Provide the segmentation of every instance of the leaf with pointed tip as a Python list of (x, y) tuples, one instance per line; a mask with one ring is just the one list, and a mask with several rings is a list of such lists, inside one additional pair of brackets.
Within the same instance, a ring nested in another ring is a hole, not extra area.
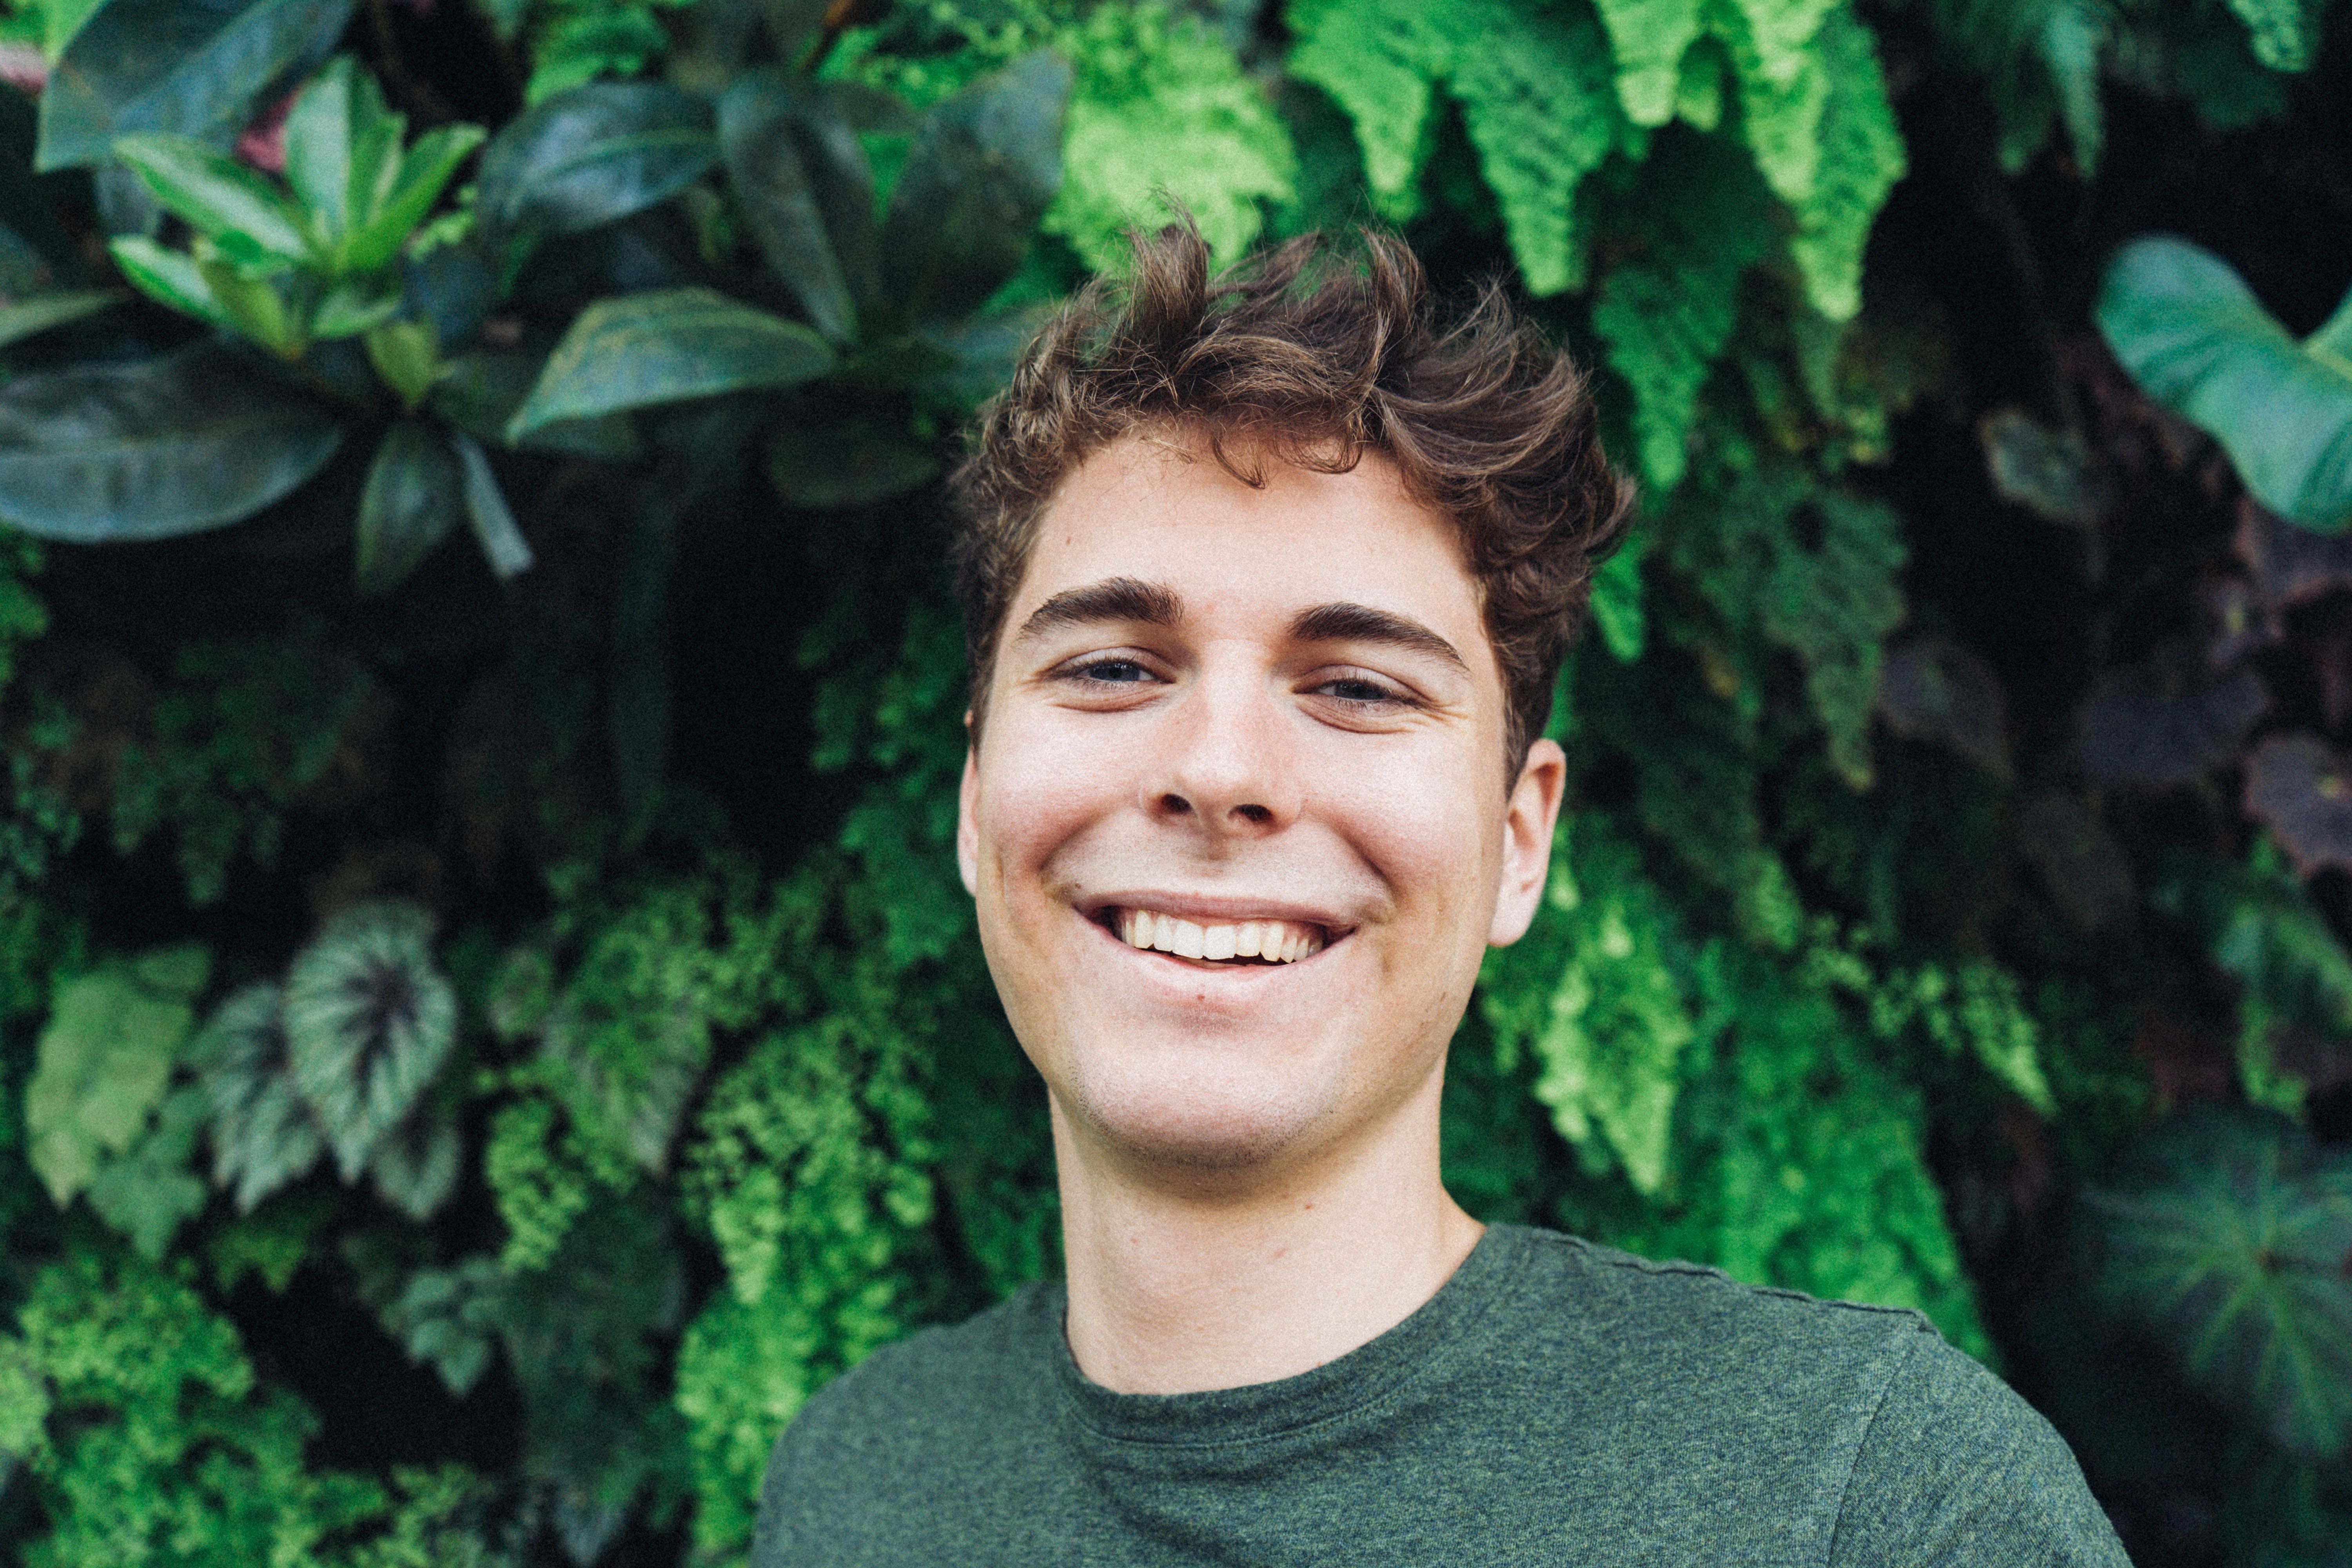
[[(746, 223), (772, 271), (793, 289), (814, 325), (828, 338), (844, 342), (856, 336), (857, 297), (874, 287), (873, 182), (862, 151), (838, 112), (809, 85), (772, 68), (747, 73), (731, 84), (719, 104), (719, 134), (730, 184)], [(866, 274), (863, 289), (852, 289), (844, 256), (854, 257)]]
[(463, 469), (464, 493), (468, 519), (493, 574), (503, 581), (530, 568), (534, 555), (520, 531), (481, 446), (471, 437), (459, 430), (451, 434), (451, 442)]
[(2137, 240), (2121, 250), (2109, 269), (2095, 312), (2099, 329), (2120, 362), (2147, 395), (2213, 436), (2227, 451), (2247, 488), (2263, 505), (2304, 527), (2334, 533), (2352, 524), (2352, 364), (2338, 345), (2352, 329), (2331, 324), (2298, 344), (2222, 259), (2182, 239), (2160, 237)]
[(529, 395), (546, 363), (543, 356), (517, 352), (480, 350), (451, 358), (428, 397), (429, 407), (458, 429), (481, 442), (593, 458), (607, 461), (627, 461), (638, 456), (641, 447), (634, 424), (625, 413), (578, 421), (560, 421), (537, 429), (520, 440), (509, 441), (507, 426)]
[(353, 271), (367, 271), (392, 262), (464, 162), (482, 142), (486, 133), (478, 126), (467, 124), (440, 128), (421, 136), (399, 163), (395, 181), (363, 228), (351, 237), (342, 256), (343, 266)]
[(275, 982), (257, 982), (239, 989), (222, 1003), (191, 1045), (188, 1053), (211, 1107), (214, 1184), (233, 1191), (240, 1213), (250, 1213), (262, 1200), (310, 1172), (326, 1151), (323, 1135), (295, 1085), (280, 1008), (280, 989)]
[(463, 500), (463, 479), (456, 459), (429, 423), (410, 417), (392, 426), (380, 445), (363, 489), (357, 523), (356, 584), (362, 597), (383, 594), (400, 584), (455, 527)]
[(0, 306), (0, 347), (82, 319), (128, 298), (118, 289), (82, 289), (35, 296)]
[(962, 315), (985, 301), (1020, 267), (1035, 226), (1061, 185), (1061, 134), (1072, 81), (1070, 66), (1052, 52), (1040, 49), (935, 106), (923, 117), (892, 194), (882, 237), (883, 294), (908, 321), (919, 322)]
[(808, 328), (736, 301), (708, 288), (686, 288), (600, 300), (582, 313), (551, 356), (528, 400), (508, 426), (509, 439), (518, 440), (555, 421), (581, 419), (651, 405), (752, 389), (782, 389), (806, 383), (832, 367), (835, 355), (824, 341)]
[(434, 921), (425, 910), (404, 900), (377, 900), (350, 907), (332, 917), (294, 960), (286, 981), (282, 1007), (295, 1082), (324, 1129), (344, 1181), (355, 1181), (379, 1143), (405, 1120), (446, 1059), (455, 1038), (457, 1010), (454, 991), (434, 961), (429, 942)]
[(266, 177), (247, 165), (191, 138), (160, 133), (122, 136), (114, 144), (115, 156), (132, 170), (161, 204), (241, 265), (300, 264), (311, 258), (312, 251), (299, 212)]
[(354, 0), (109, 0), (75, 37), (55, 65), (41, 98), (37, 171), (45, 172), (102, 162), (115, 138), (131, 132), (168, 132), (227, 144), (259, 94), (307, 61), (322, 58), (347, 24)]
[(143, 294), (172, 310), (234, 332), (239, 330), (236, 319), (215, 298), (199, 265), (190, 254), (163, 247), (146, 236), (127, 236), (112, 239), (108, 247), (124, 278)]
[(445, 1116), (422, 1113), (410, 1118), (375, 1145), (368, 1164), (374, 1188), (384, 1201), (418, 1224), (430, 1219), (454, 1194), (461, 1169), (463, 1148), (457, 1127)]
[(661, 84), (602, 82), (583, 86), (541, 103), (504, 127), (485, 149), (478, 178), (478, 209), (483, 222), (510, 235), (544, 237), (571, 233), (630, 216), (667, 198), (701, 176), (719, 158), (709, 106), (691, 95)]
[(285, 174), (323, 251), (334, 256), (375, 211), (399, 160), (405, 118), (391, 111), (375, 79), (349, 55), (330, 62), (302, 90), (287, 114), (284, 130)]
[(244, 519), (294, 489), (323, 467), (342, 440), (341, 426), (310, 398), (255, 374), (243, 355), (214, 345), (202, 345), (160, 360), (82, 365), (18, 377), (0, 387), (0, 517), (39, 537), (79, 542), (146, 540), (197, 531)]
[(2098, 1248), (2097, 1289), (2116, 1310), (2147, 1325), (2179, 1356), (2192, 1380), (2260, 1421), (2271, 1437), (2294, 1455), (2331, 1458), (2352, 1443), (2352, 1173), (2344, 1155), (2315, 1150), (2302, 1129), (2280, 1115), (2242, 1107), (2200, 1106), (2172, 1118), (2135, 1152), (2116, 1183), (2085, 1195)]

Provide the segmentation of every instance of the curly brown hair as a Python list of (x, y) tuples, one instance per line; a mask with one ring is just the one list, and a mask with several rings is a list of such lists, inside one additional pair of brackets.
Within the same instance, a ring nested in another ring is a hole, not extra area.
[(1008, 388), (984, 409), (973, 450), (951, 479), (961, 515), (953, 547), (971, 659), (973, 724), (982, 721), (998, 640), (1029, 559), (1038, 521), (1060, 484), (1089, 457), (1123, 436), (1178, 428), (1203, 434), (1219, 462), (1244, 483), (1262, 484), (1262, 455), (1327, 473), (1350, 470), (1369, 450), (1388, 458), (1412, 495), (1457, 526), (1507, 691), (1507, 777), (1514, 778), (1549, 717), (1557, 670), (1585, 615), (1593, 571), (1625, 535), (1633, 491), (1605, 460), (1584, 375), (1490, 284), (1459, 320), (1441, 325), (1422, 266), (1402, 240), (1373, 231), (1360, 234), (1360, 258), (1308, 235), (1211, 278), (1209, 251), (1195, 227), (1182, 225), (1131, 238), (1135, 262), (1127, 279), (1097, 278), (1029, 343)]

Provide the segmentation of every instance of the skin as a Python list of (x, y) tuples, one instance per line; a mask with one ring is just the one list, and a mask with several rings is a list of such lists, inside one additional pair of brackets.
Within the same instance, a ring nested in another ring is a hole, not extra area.
[[(1435, 1293), (1481, 1234), (1440, 1182), (1437, 1117), (1445, 1047), (1467, 1004), (1484, 951), (1523, 935), (1542, 892), (1566, 762), (1543, 740), (1502, 789), (1505, 691), (1452, 524), (1412, 498), (1384, 458), (1331, 476), (1265, 458), (1261, 489), (1238, 481), (1193, 438), (1122, 439), (1073, 471), (1049, 507), (1009, 616), (962, 783), (958, 852), (989, 963), (1016, 1036), (1048, 1085), (1064, 1214), (1071, 1350), (1087, 1376), (1119, 1392), (1176, 1393), (1273, 1381), (1333, 1360), (1392, 1327)], [(1270, 917), (1318, 923), (1335, 940), (1293, 965), (1218, 965), (1129, 947), (1104, 922), (1123, 905), (1207, 922)]]

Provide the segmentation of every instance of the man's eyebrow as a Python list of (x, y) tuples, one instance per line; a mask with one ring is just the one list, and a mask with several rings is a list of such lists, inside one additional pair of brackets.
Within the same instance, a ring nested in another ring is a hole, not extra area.
[(1443, 637), (1419, 622), (1388, 611), (1356, 604), (1332, 603), (1306, 611), (1294, 620), (1290, 632), (1297, 640), (1310, 642), (1341, 641), (1379, 644), (1438, 658), (1468, 674), (1469, 667), (1458, 650)]
[(1172, 627), (1183, 618), (1181, 597), (1169, 588), (1124, 576), (1062, 591), (1049, 597), (1024, 621), (1013, 641), (1029, 640), (1060, 627), (1116, 622)]

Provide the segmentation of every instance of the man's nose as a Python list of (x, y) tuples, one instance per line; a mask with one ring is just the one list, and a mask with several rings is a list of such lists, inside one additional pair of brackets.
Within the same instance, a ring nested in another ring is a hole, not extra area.
[(1233, 670), (1202, 673), (1170, 709), (1153, 769), (1145, 780), (1145, 810), (1162, 819), (1190, 818), (1218, 836), (1256, 837), (1277, 830), (1296, 818), (1302, 799), (1286, 710), (1260, 672)]

